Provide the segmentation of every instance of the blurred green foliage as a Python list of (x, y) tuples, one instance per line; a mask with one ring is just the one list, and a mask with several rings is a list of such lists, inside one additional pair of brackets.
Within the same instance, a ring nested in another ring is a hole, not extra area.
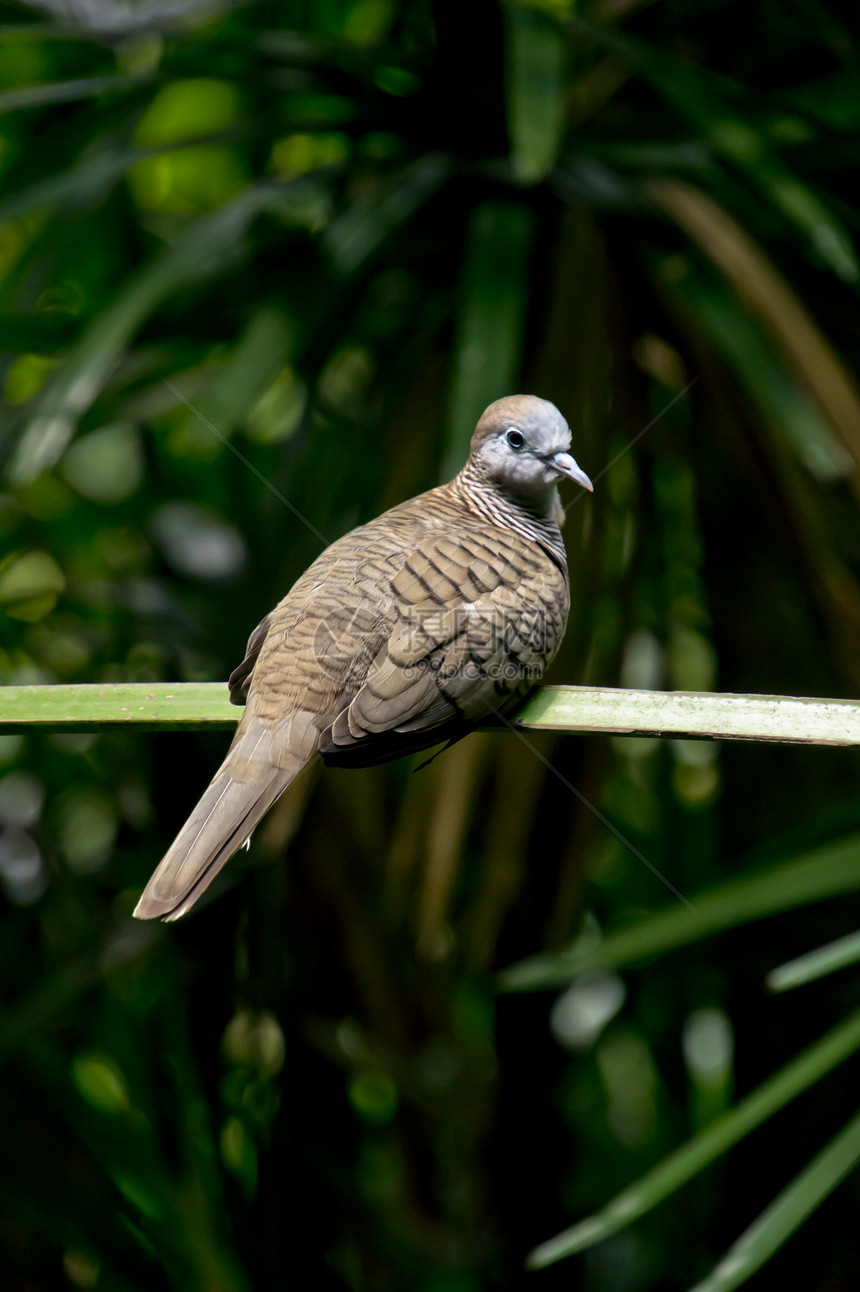
[[(706, 3), (293, 0), (232, 5), (215, 0), (33, 0), (3, 7), (0, 49), (0, 366), (4, 392), (0, 518), (0, 668), (6, 682), (222, 680), (241, 657), (247, 634), (328, 540), (456, 470), (483, 404), (517, 388), (551, 397), (570, 419), (578, 461), (599, 481), (594, 498), (569, 506), (572, 619), (554, 681), (850, 697), (860, 685), (860, 402), (856, 391), (858, 46), (837, 5)], [(642, 1292), (689, 1289), (762, 1212), (737, 1261), (704, 1285), (728, 1288), (772, 1254), (753, 1286), (837, 1288), (857, 1283), (856, 1062), (839, 1026), (858, 1004), (854, 957), (828, 952), (814, 963), (847, 969), (788, 995), (765, 995), (767, 973), (856, 929), (860, 780), (854, 751), (631, 739), (474, 736), (413, 777), (409, 764), (304, 778), (224, 877), (232, 892), (180, 926), (150, 928), (129, 919), (137, 893), (219, 760), (223, 735), (127, 733), (0, 738), (2, 1208), (0, 1264), (4, 1289), (331, 1289), (469, 1292), (534, 1285)], [(568, 1262), (525, 1275), (526, 1253), (668, 1160), (637, 1194), (642, 1219)], [(552, 986), (555, 994), (496, 994), (495, 971), (541, 953), (502, 982)], [(680, 1152), (686, 1189), (650, 1212), (672, 1172)], [(796, 1234), (798, 1223), (849, 1173), (849, 1179)], [(821, 1040), (814, 1075), (801, 1052)], [(776, 1224), (764, 1208), (785, 1189)], [(676, 902), (655, 869), (697, 909)]]

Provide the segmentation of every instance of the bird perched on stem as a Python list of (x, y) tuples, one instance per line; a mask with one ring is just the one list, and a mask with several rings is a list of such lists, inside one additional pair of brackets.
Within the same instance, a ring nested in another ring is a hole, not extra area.
[(554, 657), (564, 634), (569, 604), (567, 562), (560, 530), (559, 477), (566, 477), (591, 491), (591, 482), (569, 453), (571, 431), (555, 405), (534, 396), (514, 395), (490, 404), (476, 426), (467, 463), (453, 480), (401, 504), (337, 540), (320, 555), (250, 637), (245, 659), (229, 678), (230, 700), (246, 707), (225, 760), (148, 883), (134, 913), (139, 918), (178, 919), (186, 913), (295, 777), (316, 756), (341, 767), (371, 765), (456, 739), (518, 705)]

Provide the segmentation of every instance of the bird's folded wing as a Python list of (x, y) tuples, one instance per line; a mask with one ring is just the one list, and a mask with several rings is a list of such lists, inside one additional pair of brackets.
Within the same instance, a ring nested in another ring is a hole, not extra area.
[[(398, 611), (392, 630), (374, 658), (363, 685), (333, 723), (324, 747), (344, 748), (383, 732), (411, 733), (438, 728), (459, 720), (471, 723), (498, 709), (521, 679), (510, 663), (510, 642), (515, 638), (524, 611), (519, 590), (524, 571), (510, 545), (496, 546), (470, 535), (458, 538), (438, 534), (415, 550), (391, 583)], [(541, 561), (524, 552), (523, 559), (530, 566)]]
[(237, 705), (244, 705), (247, 701), (248, 695), (253, 678), (254, 668), (272, 622), (272, 614), (270, 611), (255, 629), (249, 638), (244, 659), (229, 676), (228, 683), (230, 701)]

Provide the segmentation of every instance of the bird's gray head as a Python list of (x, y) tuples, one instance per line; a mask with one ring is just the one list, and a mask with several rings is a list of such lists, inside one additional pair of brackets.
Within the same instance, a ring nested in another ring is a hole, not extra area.
[(480, 475), (505, 491), (548, 512), (554, 511), (555, 486), (563, 475), (592, 492), (591, 481), (569, 453), (571, 435), (567, 422), (554, 404), (535, 396), (515, 395), (500, 399), (489, 405), (480, 418), (471, 442), (470, 462)]

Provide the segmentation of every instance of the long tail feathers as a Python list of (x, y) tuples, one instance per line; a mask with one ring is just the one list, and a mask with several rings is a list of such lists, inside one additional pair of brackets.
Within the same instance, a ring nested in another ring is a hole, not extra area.
[(245, 739), (235, 743), (221, 767), (150, 879), (134, 911), (135, 918), (144, 919), (160, 918), (167, 921), (177, 920), (189, 910), (221, 869), (239, 849), (265, 814), (310, 759), (306, 758), (281, 758), (287, 766), (275, 766), (265, 757), (260, 757), (259, 740), (251, 750), (251, 757), (246, 751), (250, 732), (245, 732)]

